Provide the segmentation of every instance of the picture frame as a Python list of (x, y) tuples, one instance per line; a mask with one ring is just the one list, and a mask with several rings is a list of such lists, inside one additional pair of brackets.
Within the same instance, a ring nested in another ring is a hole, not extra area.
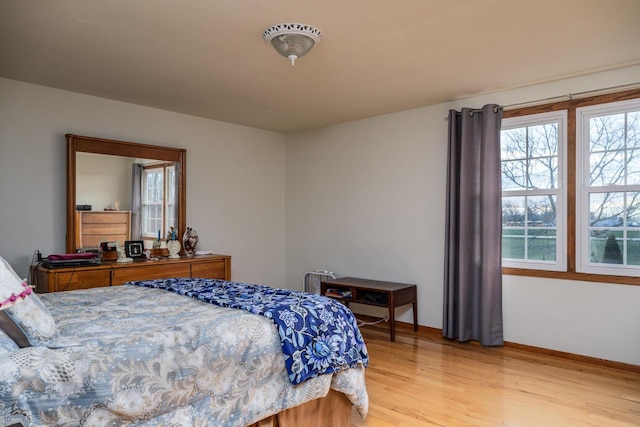
[(145, 257), (144, 252), (143, 240), (132, 240), (130, 241), (125, 241), (124, 245), (126, 257), (137, 259), (142, 259)]

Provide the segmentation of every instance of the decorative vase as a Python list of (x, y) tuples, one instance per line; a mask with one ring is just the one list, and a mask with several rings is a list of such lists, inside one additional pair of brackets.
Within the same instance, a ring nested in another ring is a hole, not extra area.
[(168, 258), (171, 259), (178, 259), (180, 258), (179, 253), (181, 246), (180, 242), (177, 240), (170, 240), (166, 243), (169, 254)]
[(188, 257), (194, 256), (199, 241), (199, 237), (197, 232), (193, 228), (187, 227), (182, 240), (185, 253)]

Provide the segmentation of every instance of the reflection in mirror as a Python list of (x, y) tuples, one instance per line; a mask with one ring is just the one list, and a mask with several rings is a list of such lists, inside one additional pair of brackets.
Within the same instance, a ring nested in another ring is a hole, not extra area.
[(67, 135), (68, 160), (67, 235), (67, 252), (71, 253), (83, 248), (95, 248), (105, 241), (146, 240), (152, 241), (167, 236), (174, 230), (176, 237), (184, 233), (186, 218), (185, 166), (186, 150), (71, 135)]
[(132, 165), (138, 161), (134, 158), (90, 153), (77, 152), (76, 157), (76, 205), (91, 206), (91, 210), (97, 211), (108, 210), (116, 210), (131, 211)]
[(166, 236), (177, 229), (175, 219), (176, 195), (175, 162), (164, 162), (152, 159), (142, 159), (120, 156), (78, 152), (76, 156), (76, 202), (79, 212), (76, 216), (78, 230), (76, 240), (76, 247), (85, 249), (97, 247), (101, 241), (130, 240), (157, 240), (159, 236)]

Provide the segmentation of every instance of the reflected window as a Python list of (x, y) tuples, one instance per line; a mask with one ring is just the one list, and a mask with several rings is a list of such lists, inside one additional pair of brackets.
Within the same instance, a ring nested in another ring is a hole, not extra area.
[(142, 175), (142, 233), (144, 237), (156, 238), (166, 236), (171, 227), (176, 227), (175, 220), (176, 190), (175, 165), (171, 164), (155, 165), (145, 166)]

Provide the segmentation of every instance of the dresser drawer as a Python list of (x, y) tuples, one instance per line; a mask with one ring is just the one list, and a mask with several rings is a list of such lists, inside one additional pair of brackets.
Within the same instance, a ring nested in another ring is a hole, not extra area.
[(52, 280), (49, 280), (49, 292), (66, 291), (82, 289), (88, 289), (98, 287), (110, 286), (110, 272), (107, 270), (101, 270), (89, 271), (85, 270), (83, 271), (73, 271), (57, 272), (52, 274)]
[(191, 268), (191, 277), (198, 278), (225, 279), (226, 268), (224, 260), (218, 260), (220, 261), (208, 262), (196, 262), (192, 263)]
[(112, 270), (111, 285), (121, 285), (129, 281), (149, 280), (167, 278), (186, 278), (190, 277), (190, 265), (187, 263), (178, 263), (156, 264), (151, 263), (147, 265), (138, 267), (122, 268)]
[(82, 225), (88, 226), (91, 224), (123, 224), (128, 226), (130, 215), (130, 211), (106, 211), (102, 212), (86, 211), (80, 211), (80, 215), (82, 219)]

